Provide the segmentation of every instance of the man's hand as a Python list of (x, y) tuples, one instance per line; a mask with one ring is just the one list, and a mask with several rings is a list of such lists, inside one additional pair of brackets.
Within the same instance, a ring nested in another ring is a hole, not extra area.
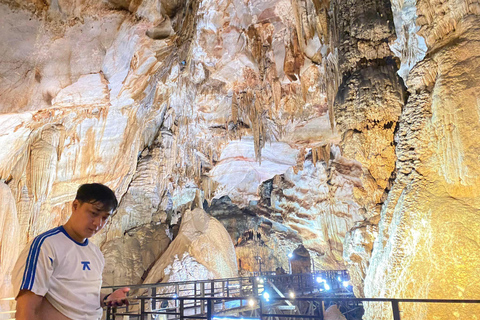
[(123, 287), (125, 288), (118, 289), (110, 294), (104, 302), (106, 306), (114, 307), (119, 306), (127, 305), (129, 304), (128, 299), (126, 294), (131, 290), (127, 287)]

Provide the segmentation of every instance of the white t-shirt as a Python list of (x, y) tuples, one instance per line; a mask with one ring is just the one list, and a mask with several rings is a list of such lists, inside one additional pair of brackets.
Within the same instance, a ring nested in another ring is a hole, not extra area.
[(12, 279), (15, 296), (22, 290), (29, 290), (38, 295), (43, 296), (61, 313), (72, 320), (87, 320), (100, 319), (102, 315), (102, 308), (100, 304), (100, 291), (102, 283), (102, 274), (104, 266), (104, 258), (98, 247), (87, 240), (83, 243), (79, 243), (72, 239), (61, 225), (38, 236), (21, 252), (12, 274)]

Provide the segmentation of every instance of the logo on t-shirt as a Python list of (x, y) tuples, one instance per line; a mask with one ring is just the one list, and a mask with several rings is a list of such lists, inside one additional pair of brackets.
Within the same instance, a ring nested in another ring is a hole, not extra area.
[(81, 262), (83, 265), (83, 270), (91, 270), (89, 266), (90, 262), (88, 261), (81, 261)]

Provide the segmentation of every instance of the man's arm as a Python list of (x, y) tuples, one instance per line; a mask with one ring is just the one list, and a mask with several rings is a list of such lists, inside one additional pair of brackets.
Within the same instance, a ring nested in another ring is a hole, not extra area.
[(21, 290), (16, 300), (17, 301), (16, 310), (16, 320), (40, 320), (41, 318), (39, 317), (40, 313), (39, 311), (44, 298), (30, 291), (26, 290)]

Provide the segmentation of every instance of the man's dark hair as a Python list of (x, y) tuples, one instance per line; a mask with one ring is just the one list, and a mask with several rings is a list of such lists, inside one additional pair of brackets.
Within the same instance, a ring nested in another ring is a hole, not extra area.
[(92, 204), (98, 202), (102, 203), (105, 210), (109, 211), (113, 211), (118, 207), (118, 202), (114, 193), (111, 189), (104, 185), (99, 183), (92, 183), (90, 184), (84, 184), (80, 186), (77, 192), (75, 200)]

